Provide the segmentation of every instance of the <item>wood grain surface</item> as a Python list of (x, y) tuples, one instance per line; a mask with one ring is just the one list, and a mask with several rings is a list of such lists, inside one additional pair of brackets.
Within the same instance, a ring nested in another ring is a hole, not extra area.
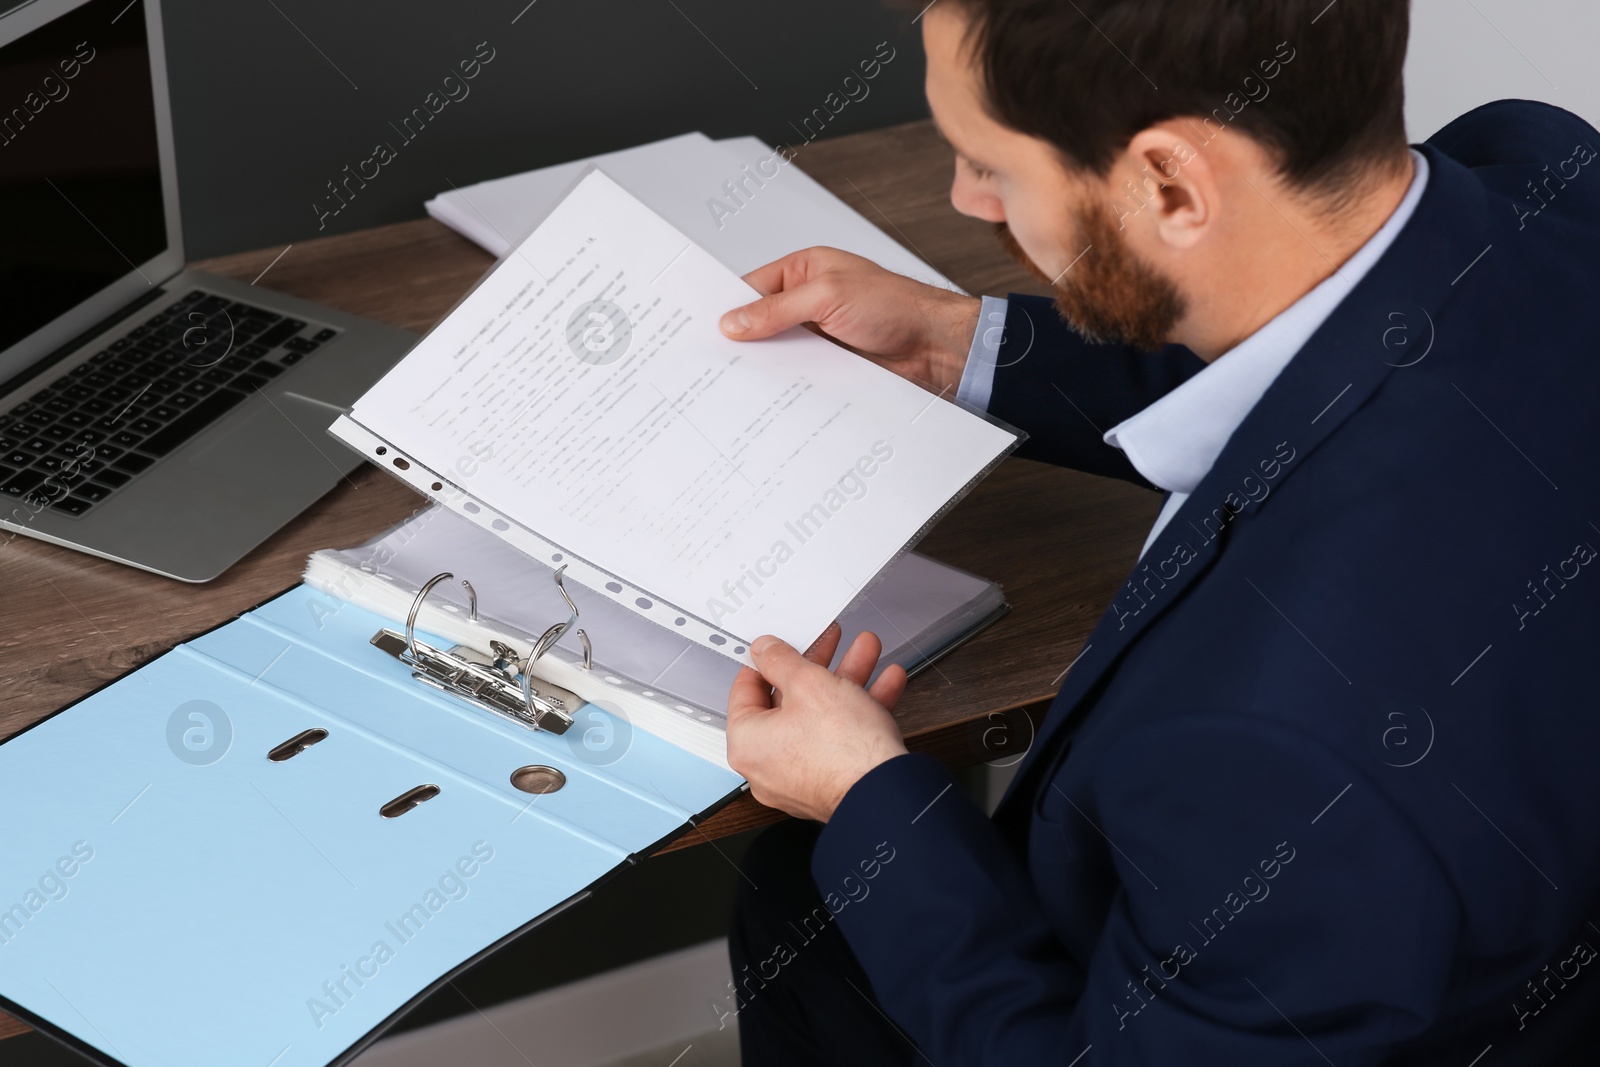
[[(1039, 717), (1134, 558), (1159, 507), (1158, 495), (1127, 484), (1011, 458), (948, 514), (918, 547), (924, 553), (1002, 583), (1013, 611), (914, 679), (895, 714), (911, 746), (959, 767), (1007, 753), (1030, 738), (1018, 715)], [(0, 543), (5, 581), (0, 587), (0, 737), (18, 731), (190, 637), (295, 584), (312, 550), (360, 544), (424, 506), (426, 502), (396, 480), (368, 465), (219, 578), (202, 586), (180, 583), (21, 536)], [(971, 293), (1041, 290), (996, 244), (988, 224), (958, 215), (947, 200), (953, 156), (928, 123), (921, 122), (810, 144), (795, 157), (798, 165), (859, 212)], [(431, 327), (492, 262), (494, 258), (437, 222), (426, 219), (293, 244), (257, 284), (422, 333)], [(669, 847), (683, 847), (781, 818), (747, 797), (724, 809)], [(272, 247), (195, 264), (249, 282), (285, 250)], [(0, 1014), (0, 1038), (27, 1028)]]

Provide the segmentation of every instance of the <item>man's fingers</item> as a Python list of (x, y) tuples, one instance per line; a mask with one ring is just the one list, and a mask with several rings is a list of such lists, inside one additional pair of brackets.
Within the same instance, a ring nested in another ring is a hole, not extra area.
[(853, 265), (875, 266), (863, 257), (828, 246), (812, 246), (791, 253), (777, 260), (759, 267), (743, 275), (743, 280), (764, 296), (795, 288), (826, 271), (840, 269)]
[(844, 655), (836, 672), (840, 676), (864, 687), (875, 668), (882, 651), (882, 644), (880, 639), (868, 630), (858, 635)]
[(728, 715), (730, 724), (753, 713), (768, 710), (772, 707), (771, 685), (760, 673), (748, 667), (743, 667), (735, 678), (729, 694)]
[(757, 340), (772, 336), (799, 324), (824, 319), (834, 309), (836, 295), (832, 287), (809, 281), (795, 288), (771, 294), (751, 303), (731, 310), (722, 317), (720, 325), (725, 335), (739, 340)]
[(903, 694), (909, 679), (904, 669), (897, 664), (890, 664), (868, 690), (869, 694), (887, 710), (892, 711)]
[(811, 249), (804, 249), (790, 254), (753, 270), (743, 276), (744, 281), (764, 296), (796, 287), (807, 279), (813, 258)]
[(800, 674), (807, 670), (816, 669), (817, 665), (809, 661), (790, 645), (778, 638), (768, 635), (757, 638), (751, 645), (752, 656), (762, 677), (781, 693), (784, 689), (795, 682)]
[(824, 245), (801, 250), (745, 274), (744, 281), (763, 295), (761, 299), (730, 310), (722, 317), (720, 325), (725, 335), (735, 339), (756, 340), (771, 336), (797, 325), (822, 321), (835, 312), (846, 295), (848, 269), (864, 267), (882, 270), (861, 257)]
[(805, 658), (826, 667), (831, 663), (842, 636), (842, 629), (836, 620), (817, 639), (805, 652)]

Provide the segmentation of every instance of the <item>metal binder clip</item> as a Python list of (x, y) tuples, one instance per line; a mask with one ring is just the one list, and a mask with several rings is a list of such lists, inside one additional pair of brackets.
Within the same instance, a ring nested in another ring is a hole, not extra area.
[[(439, 690), (528, 727), (562, 734), (573, 724), (573, 712), (584, 702), (576, 694), (539, 678), (536, 685), (530, 667), (549, 646), (535, 654), (531, 652), (519, 673), (516, 652), (509, 644), (492, 640), (490, 654), (462, 644), (443, 652), (415, 639), (415, 624), (426, 597), (438, 583), (454, 577), (450, 572), (441, 572), (422, 585), (408, 612), (404, 634), (385, 628), (373, 636), (370, 643), (412, 667), (412, 677)], [(477, 597), (469, 582), (461, 581), (469, 595), (469, 618), (477, 620)], [(572, 618), (552, 630), (573, 624), (577, 614), (574, 606)]]

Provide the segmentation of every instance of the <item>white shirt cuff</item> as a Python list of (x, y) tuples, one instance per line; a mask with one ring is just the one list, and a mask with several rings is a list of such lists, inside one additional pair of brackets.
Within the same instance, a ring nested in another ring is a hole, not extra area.
[(992, 394), (994, 374), (1003, 337), (1008, 305), (1008, 299), (983, 295), (977, 328), (973, 337), (956, 395), (957, 400), (980, 410), (987, 410)]

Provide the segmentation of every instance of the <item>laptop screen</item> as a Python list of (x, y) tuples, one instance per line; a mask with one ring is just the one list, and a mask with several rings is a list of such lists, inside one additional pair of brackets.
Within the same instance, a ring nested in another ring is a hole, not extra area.
[(0, 352), (131, 272), (168, 246), (143, 0), (91, 0), (0, 48), (0, 291), (5, 311), (0, 317)]

